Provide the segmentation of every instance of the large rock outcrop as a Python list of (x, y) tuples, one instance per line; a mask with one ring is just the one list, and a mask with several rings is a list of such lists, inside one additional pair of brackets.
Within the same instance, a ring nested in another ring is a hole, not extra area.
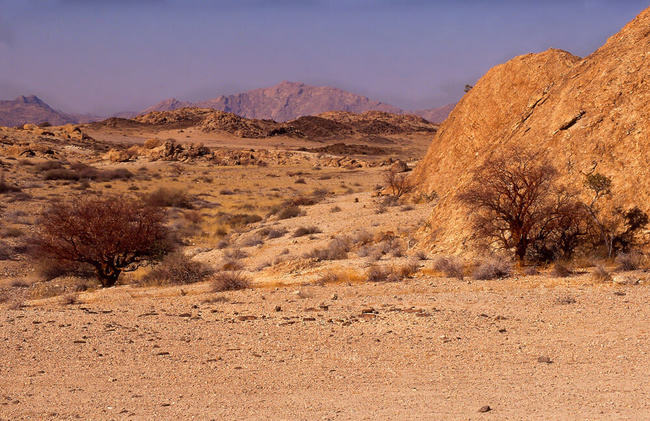
[(637, 205), (650, 214), (650, 172), (648, 162), (650, 155), (650, 10), (647, 9), (588, 57), (581, 59), (563, 51), (554, 50), (517, 57), (490, 70), (459, 103), (439, 129), (426, 156), (417, 167), (411, 178), (419, 190), (426, 193), (437, 192), (440, 197), (428, 224), (429, 244), (444, 252), (457, 252), (471, 247), (471, 231), (467, 220), (468, 216), (455, 196), (466, 187), (472, 170), (491, 154), (513, 145), (546, 149), (549, 157), (561, 173), (563, 182), (580, 187), (585, 173), (595, 170), (611, 177), (614, 183), (614, 200), (624, 206)]

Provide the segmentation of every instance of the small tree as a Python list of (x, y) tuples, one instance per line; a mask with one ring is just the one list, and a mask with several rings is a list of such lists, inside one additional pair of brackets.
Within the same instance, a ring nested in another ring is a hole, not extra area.
[(393, 196), (400, 197), (405, 194), (412, 190), (412, 186), (406, 174), (400, 173), (395, 169), (390, 169), (386, 171), (384, 176), (384, 180), (388, 186), (388, 190), (390, 191)]
[[(459, 200), (468, 205), (473, 212), (474, 226), (479, 235), (499, 244), (506, 250), (513, 250), (515, 255), (520, 262), (524, 260), (532, 244), (540, 245), (562, 232), (569, 233), (568, 226), (576, 223), (574, 195), (567, 190), (556, 187), (557, 171), (541, 153), (515, 147), (488, 159), (474, 171), (470, 186), (458, 196)], [(572, 247), (574, 234), (571, 238), (563, 238), (566, 247)]]
[(612, 198), (612, 178), (597, 172), (585, 174), (584, 185), (591, 194), (591, 200), (583, 205), (593, 224), (594, 229), (596, 230), (604, 245), (608, 257), (612, 257), (615, 250), (627, 251), (634, 240), (636, 232), (645, 227), (649, 221), (647, 214), (636, 206), (630, 209), (626, 210), (619, 206), (612, 207), (611, 212), (607, 212), (603, 200)]
[(159, 208), (144, 204), (142, 201), (118, 195), (78, 199), (65, 202), (52, 202), (42, 214), (35, 240), (35, 250), (40, 256), (66, 261), (89, 264), (94, 268), (99, 281), (104, 288), (114, 286), (121, 272), (133, 270), (146, 262), (159, 259), (170, 250), (164, 220), (164, 212)]

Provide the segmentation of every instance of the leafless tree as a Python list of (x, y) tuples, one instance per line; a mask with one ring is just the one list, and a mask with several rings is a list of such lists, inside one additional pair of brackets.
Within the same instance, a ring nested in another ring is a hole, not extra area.
[(559, 209), (568, 211), (570, 195), (562, 195), (556, 186), (557, 171), (542, 153), (516, 147), (494, 156), (490, 157), (474, 171), (470, 186), (457, 197), (473, 211), (474, 225), (479, 235), (499, 244), (505, 249), (514, 251), (515, 255), (520, 262), (524, 260), (531, 244), (549, 234), (551, 229), (559, 226)]
[(384, 176), (384, 180), (387, 185), (389, 190), (393, 196), (400, 197), (405, 194), (412, 190), (412, 186), (406, 174), (400, 173), (394, 169), (391, 169), (386, 172)]
[(146, 205), (142, 201), (118, 195), (52, 202), (42, 214), (35, 239), (35, 251), (39, 256), (74, 262), (89, 264), (95, 269), (97, 277), (104, 288), (114, 286), (121, 272), (135, 269), (144, 263), (161, 257), (170, 250), (167, 240), (167, 231), (164, 225), (165, 215), (160, 208)]

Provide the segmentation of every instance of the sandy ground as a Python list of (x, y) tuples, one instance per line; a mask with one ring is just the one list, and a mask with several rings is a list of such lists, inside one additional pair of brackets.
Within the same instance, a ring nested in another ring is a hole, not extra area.
[[(127, 286), (80, 295), (81, 304), (61, 305), (54, 298), (20, 310), (5, 310), (0, 317), (0, 419), (435, 419), (490, 420), (551, 419), (650, 419), (649, 292), (648, 285), (624, 286), (594, 283), (587, 274), (559, 280), (542, 276), (493, 281), (465, 281), (427, 277), (392, 283), (263, 288), (216, 294), (207, 291), (207, 285), (144, 289)], [(551, 363), (537, 361), (546, 356)], [(478, 412), (488, 404), (489, 412)]]

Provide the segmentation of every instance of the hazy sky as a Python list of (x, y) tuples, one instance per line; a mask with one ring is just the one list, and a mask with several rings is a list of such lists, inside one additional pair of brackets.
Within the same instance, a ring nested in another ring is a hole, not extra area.
[(92, 112), (104, 114), (128, 110), (140, 110), (167, 98), (196, 101), (276, 84), (285, 79), (315, 85), (335, 86), (410, 110), (432, 108), (459, 100), (466, 83), (472, 84), (491, 67), (520, 54), (558, 48), (586, 57), (650, 4), (645, 0), (227, 0), (0, 0), (0, 99), (11, 99), (22, 94), (35, 94), (55, 108), (70, 112)]

